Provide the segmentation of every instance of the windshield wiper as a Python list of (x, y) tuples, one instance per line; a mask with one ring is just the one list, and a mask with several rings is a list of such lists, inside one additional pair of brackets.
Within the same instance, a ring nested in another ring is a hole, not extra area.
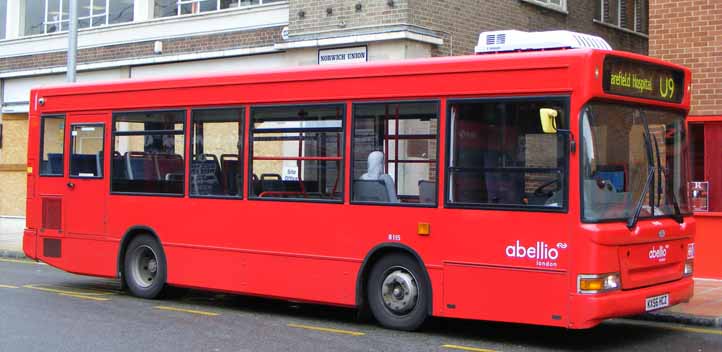
[[(653, 186), (653, 181), (655, 172), (655, 168), (649, 128), (646, 117), (642, 111), (641, 115), (644, 125), (644, 131), (643, 135), (645, 144), (645, 148), (648, 164), (648, 176), (641, 195), (636, 205), (633, 213), (627, 221), (627, 227), (630, 229), (636, 225), (640, 214), (644, 199), (648, 193), (650, 186)], [(654, 213), (654, 197), (650, 197), (651, 209), (653, 215)]]
[[(661, 176), (663, 173), (667, 183), (669, 180), (668, 173), (666, 169), (662, 167), (658, 143), (656, 136), (654, 136), (654, 140), (655, 148), (657, 156), (657, 172), (659, 176), (658, 179), (658, 199), (657, 204), (661, 204), (662, 187)], [(672, 203), (674, 211), (672, 217), (675, 221), (682, 224), (684, 220), (680, 210), (679, 205), (674, 190), (671, 190), (667, 195), (670, 199)]]

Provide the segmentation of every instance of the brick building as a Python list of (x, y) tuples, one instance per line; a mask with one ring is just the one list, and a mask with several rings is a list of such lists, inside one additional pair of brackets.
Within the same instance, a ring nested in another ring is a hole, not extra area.
[(706, 189), (706, 193), (693, 202), (696, 208), (698, 254), (696, 260), (695, 275), (703, 277), (722, 278), (722, 268), (719, 264), (719, 256), (717, 252), (722, 246), (722, 163), (722, 68), (722, 2), (715, 0), (682, 1), (662, 0), (650, 0), (649, 51), (651, 55), (689, 67), (692, 71), (692, 107), (689, 115), (688, 124), (691, 155), (691, 180), (704, 183), (690, 185), (690, 189)]
[[(139, 79), (171, 75), (250, 70), (337, 62), (341, 58), (368, 61), (471, 54), (481, 30), (514, 29), (526, 31), (565, 29), (597, 35), (606, 39), (615, 49), (647, 54), (647, 0), (592, 0), (588, 1), (542, 0), (455, 1), (407, 0), (79, 0), (79, 28), (78, 81), (83, 82), (102, 80)], [(63, 83), (65, 69), (69, 0), (0, 0), (0, 93), (2, 133), (0, 148), (0, 216), (24, 216), (24, 205), (28, 94), (31, 87)]]

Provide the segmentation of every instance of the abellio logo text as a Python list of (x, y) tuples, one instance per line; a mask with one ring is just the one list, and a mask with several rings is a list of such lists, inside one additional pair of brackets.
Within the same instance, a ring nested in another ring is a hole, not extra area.
[(515, 244), (506, 247), (506, 254), (508, 257), (519, 258), (527, 258), (541, 260), (556, 260), (560, 254), (557, 249), (550, 246), (543, 242), (537, 241), (535, 245), (527, 247), (522, 245), (518, 239)]
[(648, 254), (649, 258), (650, 259), (654, 260), (655, 259), (659, 260), (661, 262), (666, 260), (667, 250), (669, 247), (669, 245), (661, 245), (657, 248), (653, 245)]

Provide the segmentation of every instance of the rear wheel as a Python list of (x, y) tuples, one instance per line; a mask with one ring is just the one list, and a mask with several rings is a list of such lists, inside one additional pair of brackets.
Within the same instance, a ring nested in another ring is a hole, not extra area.
[(132, 240), (125, 252), (124, 267), (124, 279), (127, 286), (132, 294), (139, 297), (152, 299), (158, 297), (162, 292), (165, 286), (167, 272), (165, 256), (160, 244), (154, 237), (147, 235), (140, 235)]
[(429, 287), (419, 263), (410, 256), (401, 254), (392, 254), (383, 257), (372, 268), (367, 285), (367, 294), (370, 310), (378, 322), (385, 327), (399, 330), (412, 331), (418, 329), (428, 317), (427, 309), (430, 296)]

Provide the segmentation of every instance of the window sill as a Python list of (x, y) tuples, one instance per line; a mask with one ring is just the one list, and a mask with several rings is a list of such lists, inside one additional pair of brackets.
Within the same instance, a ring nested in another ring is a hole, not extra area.
[(562, 14), (567, 15), (569, 15), (568, 11), (564, 8), (558, 6), (547, 4), (542, 3), (532, 0), (519, 0), (519, 1), (533, 5)]
[(593, 23), (606, 27), (614, 29), (630, 34), (638, 36), (642, 38), (649, 39), (648, 35), (644, 33), (638, 32), (621, 27), (617, 26), (618, 25), (611, 24), (595, 19), (593, 19)]

